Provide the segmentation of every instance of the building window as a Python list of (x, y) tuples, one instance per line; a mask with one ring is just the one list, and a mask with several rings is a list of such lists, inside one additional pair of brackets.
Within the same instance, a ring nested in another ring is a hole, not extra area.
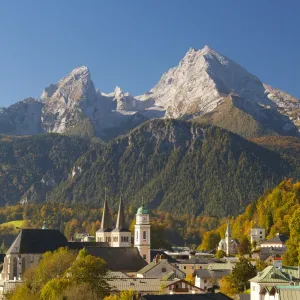
[(262, 231), (260, 231), (260, 234), (262, 234)]
[(143, 257), (146, 261), (146, 255), (144, 253)]
[(24, 273), (26, 268), (26, 264), (25, 257), (23, 257), (22, 260), (22, 276)]
[(136, 239), (138, 242), (138, 231), (136, 231)]
[(252, 289), (252, 291), (255, 291), (255, 286), (253, 286)]
[(13, 277), (16, 277), (17, 279), (17, 258), (13, 258)]
[(207, 283), (207, 281), (208, 280), (204, 279), (204, 283)]
[(161, 272), (165, 273), (166, 272), (166, 268), (163, 267), (161, 270)]
[(183, 266), (183, 269), (186, 269), (186, 266)]
[(146, 231), (143, 231), (143, 240), (146, 240)]
[(260, 236), (260, 239), (262, 239), (262, 236)]

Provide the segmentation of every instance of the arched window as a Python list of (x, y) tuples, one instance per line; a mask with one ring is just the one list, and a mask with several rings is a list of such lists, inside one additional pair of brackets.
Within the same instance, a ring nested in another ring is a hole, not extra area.
[(13, 258), (13, 277), (16, 277), (17, 279), (17, 258)]
[(146, 240), (146, 231), (143, 231), (143, 240)]
[(22, 259), (22, 275), (23, 275), (26, 269), (26, 261), (24, 256)]

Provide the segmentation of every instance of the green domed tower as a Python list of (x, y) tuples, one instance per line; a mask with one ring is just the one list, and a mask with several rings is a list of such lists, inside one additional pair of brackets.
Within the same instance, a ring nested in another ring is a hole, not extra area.
[(143, 202), (142, 201), (142, 206), (137, 210), (136, 217), (136, 221), (134, 239), (134, 246), (138, 248), (139, 251), (141, 256), (142, 256), (149, 264), (151, 259), (150, 256), (150, 226), (149, 213), (147, 208), (145, 207)]

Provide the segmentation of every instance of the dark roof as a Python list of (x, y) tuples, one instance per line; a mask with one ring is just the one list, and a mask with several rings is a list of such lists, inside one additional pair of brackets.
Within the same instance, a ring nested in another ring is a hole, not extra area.
[(206, 293), (204, 294), (184, 294), (164, 295), (148, 295), (142, 296), (142, 298), (140, 299), (147, 300), (163, 300), (167, 299), (174, 300), (231, 300), (233, 299), (221, 293)]
[(106, 266), (110, 271), (131, 272), (136, 272), (143, 268), (148, 263), (141, 257), (139, 252), (137, 248), (133, 247), (85, 247), (86, 251), (90, 254), (94, 256), (103, 258), (106, 262)]
[(276, 236), (266, 241), (260, 243), (263, 244), (268, 244), (281, 243), (285, 243), (285, 242), (288, 238), (288, 237), (282, 234), (279, 234), (279, 232)]
[(277, 257), (281, 257), (286, 250), (286, 248), (280, 247), (261, 247), (260, 250), (260, 259), (263, 260), (264, 260), (270, 256)]
[(113, 231), (116, 232), (130, 232), (130, 231), (126, 225), (125, 222), (124, 210), (122, 198), (120, 200), (118, 213), (116, 227)]
[(53, 229), (22, 229), (11, 246), (5, 254), (13, 254), (11, 253), (21, 254), (32, 253), (30, 254), (40, 253), (44, 253), (48, 251), (53, 251), (61, 247), (64, 247), (68, 245), (68, 242), (66, 238), (59, 230)]
[(226, 269), (218, 270), (200, 269), (198, 269), (194, 271), (195, 275), (196, 275), (200, 278), (222, 278), (222, 277), (227, 275), (231, 273), (231, 270)]
[(163, 255), (163, 259), (164, 258), (165, 260), (166, 258), (169, 263), (177, 263), (178, 261), (164, 252), (164, 250), (156, 249), (151, 249), (150, 252), (150, 257), (152, 262), (154, 258), (158, 255)]
[(109, 247), (109, 244), (106, 242), (68, 242), (68, 248), (74, 250), (78, 250), (82, 249), (86, 247)]
[(102, 217), (100, 230), (99, 228), (98, 232), (110, 232), (112, 229), (112, 220), (111, 215), (109, 211), (109, 207), (108, 206), (107, 201), (105, 198), (104, 203), (103, 212)]
[(209, 258), (203, 258), (197, 257), (193, 257), (187, 260), (180, 260), (179, 263), (182, 264), (202, 264), (221, 263), (225, 263), (221, 260), (216, 258), (217, 259)]

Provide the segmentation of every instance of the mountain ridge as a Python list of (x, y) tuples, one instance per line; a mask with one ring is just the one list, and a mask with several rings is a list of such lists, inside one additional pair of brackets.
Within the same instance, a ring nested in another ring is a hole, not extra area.
[[(21, 135), (42, 133), (48, 132), (65, 133), (69, 131), (76, 132), (75, 128), (85, 120), (89, 122), (94, 134), (105, 140), (109, 140), (124, 131), (124, 123), (129, 130), (141, 123), (136, 123), (137, 117), (131, 126), (130, 123), (133, 115), (139, 114), (143, 120), (157, 118), (176, 118), (186, 116), (192, 118), (200, 116), (204, 117), (219, 107), (228, 97), (235, 96), (258, 105), (264, 110), (277, 111), (282, 128), (268, 131), (273, 134), (278, 134), (281, 130), (284, 134), (293, 135), (299, 135), (300, 125), (300, 100), (284, 92), (265, 84), (237, 63), (209, 47), (205, 45), (203, 49), (198, 50), (190, 48), (178, 65), (168, 70), (151, 90), (143, 95), (133, 96), (117, 86), (113, 92), (106, 94), (95, 88), (89, 70), (85, 65), (76, 68), (58, 82), (45, 88), (40, 99), (25, 100), (0, 110), (0, 133)], [(257, 113), (249, 109), (246, 113), (252, 117)], [(106, 132), (113, 132), (112, 137)], [(295, 126), (297, 130), (289, 130)]]

